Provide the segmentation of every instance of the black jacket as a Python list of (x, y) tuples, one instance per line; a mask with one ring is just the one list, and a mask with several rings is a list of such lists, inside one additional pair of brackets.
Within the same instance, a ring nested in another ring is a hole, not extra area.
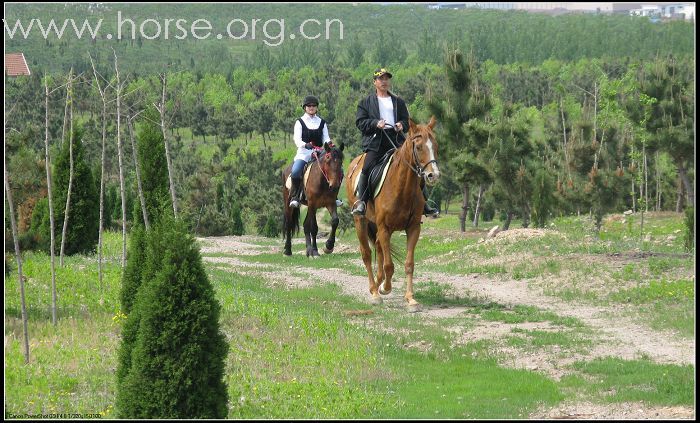
[[(382, 130), (377, 127), (378, 122), (381, 120), (376, 92), (360, 101), (357, 107), (356, 120), (356, 125), (362, 134), (362, 151), (379, 151), (382, 137)], [(397, 132), (399, 145), (406, 139), (404, 134), (408, 129), (409, 125), (408, 121), (409, 115), (407, 107), (405, 103), (401, 98), (389, 93), (392, 99), (395, 123), (401, 122), (403, 127), (403, 131)]]

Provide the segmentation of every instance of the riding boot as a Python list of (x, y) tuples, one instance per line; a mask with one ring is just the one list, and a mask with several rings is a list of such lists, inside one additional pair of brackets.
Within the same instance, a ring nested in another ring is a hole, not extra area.
[(425, 185), (422, 187), (422, 191), (425, 201), (423, 213), (425, 216), (432, 217), (438, 217), (439, 213), (439, 210), (430, 206), (428, 203), (432, 201), (428, 199), (427, 187)]
[(355, 203), (351, 213), (357, 215), (364, 216), (366, 211), (366, 201), (370, 198), (369, 191), (368, 176), (363, 172), (361, 172), (358, 177), (358, 184), (356, 194), (358, 199)]
[(299, 197), (301, 189), (301, 184), (302, 178), (297, 179), (292, 177), (292, 187), (290, 191), (290, 200), (289, 207), (296, 208), (300, 208)]

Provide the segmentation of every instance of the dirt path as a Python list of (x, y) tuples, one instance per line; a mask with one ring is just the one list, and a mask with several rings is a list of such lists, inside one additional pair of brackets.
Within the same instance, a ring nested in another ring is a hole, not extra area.
[[(526, 305), (553, 312), (560, 317), (575, 317), (593, 331), (593, 346), (584, 353), (577, 351), (563, 351), (555, 346), (534, 352), (520, 351), (500, 343), (494, 352), (501, 365), (540, 372), (556, 380), (573, 372), (568, 366), (576, 361), (611, 356), (629, 360), (647, 357), (655, 362), (695, 366), (695, 342), (670, 333), (654, 331), (623, 315), (623, 310), (570, 302), (546, 295), (540, 289), (531, 287), (524, 280), (494, 280), (477, 275), (458, 276), (432, 272), (421, 272), (417, 269), (415, 278), (437, 281), (451, 285), (457, 295), (475, 297), (505, 305)], [(204, 257), (206, 261), (231, 266), (240, 272), (261, 275), (274, 284), (281, 284), (290, 288), (307, 286), (323, 281), (339, 285), (343, 292), (369, 304), (368, 282), (366, 277), (351, 275), (338, 268), (315, 269), (302, 266), (271, 271), (268, 266), (245, 262), (233, 257)], [(693, 407), (652, 407), (639, 403), (607, 404), (575, 403), (563, 403), (552, 409), (543, 409), (531, 414), (530, 419), (691, 419), (696, 415)], [(549, 322), (535, 323), (508, 324), (501, 322), (481, 321), (477, 326), (469, 328), (458, 326), (446, 328), (454, 335), (453, 343), (464, 343), (482, 339), (496, 339), (512, 336), (512, 329), (533, 330), (562, 330), (551, 326)], [(200, 238), (203, 253), (223, 253), (241, 255), (252, 255), (260, 253), (281, 252), (280, 246), (262, 247), (255, 242), (265, 238), (245, 237)], [(467, 311), (468, 307), (424, 307), (418, 316), (425, 319), (440, 319), (457, 316)], [(400, 278), (394, 284), (394, 291), (384, 298), (384, 307), (404, 309), (404, 281)], [(346, 247), (338, 245), (335, 252), (343, 252)], [(431, 347), (415, 342), (418, 347), (425, 349)], [(300, 278), (297, 274), (309, 274), (309, 278)], [(295, 244), (303, 244), (303, 240), (295, 240)], [(361, 267), (362, 263), (358, 256), (357, 265)]]

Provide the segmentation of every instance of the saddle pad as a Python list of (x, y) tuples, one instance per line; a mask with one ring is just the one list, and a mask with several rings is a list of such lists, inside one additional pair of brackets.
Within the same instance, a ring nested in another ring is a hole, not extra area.
[[(386, 163), (383, 168), (382, 172), (381, 177), (375, 185), (375, 189), (373, 194), (373, 198), (376, 198), (380, 192), (386, 177), (387, 172), (390, 165), (393, 159), (393, 155), (391, 155)], [(353, 187), (355, 192), (357, 191), (357, 186), (360, 178), (355, 178)]]
[[(307, 183), (309, 176), (311, 168), (311, 164), (307, 164), (305, 167), (303, 182), (304, 188)], [(291, 177), (291, 172), (285, 182), (285, 187), (289, 190), (291, 190), (292, 186)]]

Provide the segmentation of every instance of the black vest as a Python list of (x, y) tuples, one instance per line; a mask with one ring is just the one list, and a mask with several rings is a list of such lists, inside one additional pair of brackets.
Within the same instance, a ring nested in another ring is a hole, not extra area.
[(323, 129), (325, 125), (325, 120), (321, 119), (321, 123), (317, 129), (312, 130), (307, 128), (303, 120), (300, 117), (298, 120), (302, 127), (302, 133), (301, 138), (304, 143), (311, 142), (315, 146), (320, 148), (323, 144)]

